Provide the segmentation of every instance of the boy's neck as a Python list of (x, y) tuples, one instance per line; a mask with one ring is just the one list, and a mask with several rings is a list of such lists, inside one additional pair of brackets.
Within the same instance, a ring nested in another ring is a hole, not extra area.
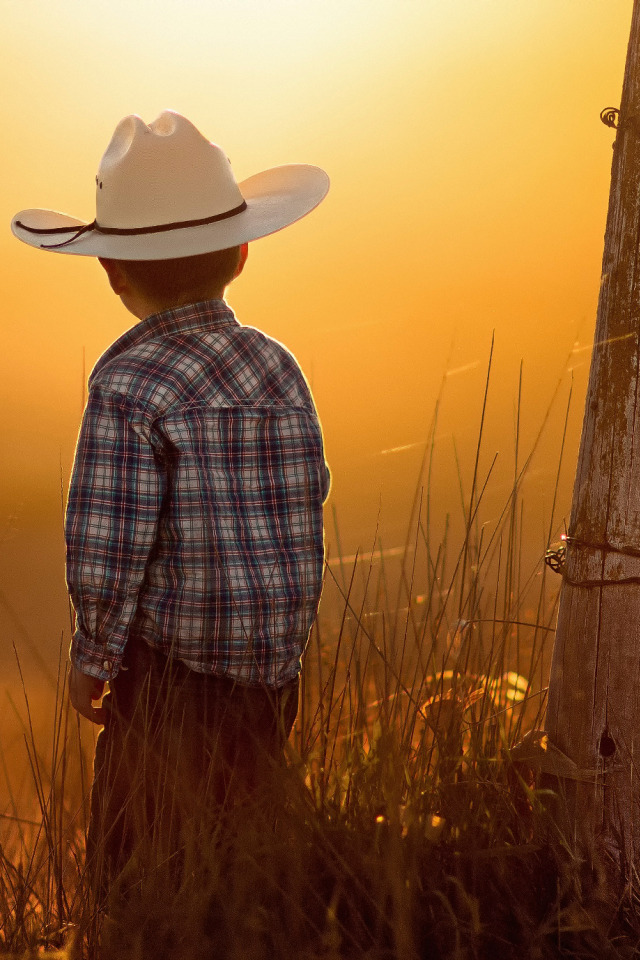
[[(128, 290), (120, 294), (120, 299), (127, 310), (141, 321), (152, 315), (181, 307), (188, 306), (189, 302), (166, 303), (157, 302), (147, 298), (143, 294), (136, 290)], [(207, 299), (224, 299), (224, 288), (221, 290), (208, 292)]]

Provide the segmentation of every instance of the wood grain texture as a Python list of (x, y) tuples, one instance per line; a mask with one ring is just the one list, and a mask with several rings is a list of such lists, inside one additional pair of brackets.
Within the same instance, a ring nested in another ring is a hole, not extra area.
[[(640, 863), (640, 791), (635, 760), (640, 751), (640, 558), (601, 547), (640, 549), (640, 437), (639, 416), (640, 244), (640, 0), (635, 0), (614, 155), (595, 339), (574, 490), (564, 582), (562, 589), (551, 673), (546, 728), (551, 742), (581, 768), (596, 771), (595, 783), (567, 784), (570, 820), (576, 832), (584, 832), (622, 855), (621, 864), (626, 873), (631, 862)], [(620, 584), (627, 578), (638, 578), (638, 583)], [(597, 581), (581, 587), (582, 581)]]

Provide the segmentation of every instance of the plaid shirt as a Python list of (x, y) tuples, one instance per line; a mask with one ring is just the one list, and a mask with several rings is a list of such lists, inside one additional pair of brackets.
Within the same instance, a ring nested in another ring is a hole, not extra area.
[(192, 669), (229, 676), (243, 683), (279, 687), (296, 676), (321, 594), (323, 566), (322, 504), (328, 493), (330, 475), (324, 460), (322, 433), (309, 388), (294, 357), (282, 345), (253, 328), (240, 325), (224, 300), (213, 300), (151, 316), (123, 335), (99, 360), (89, 380), (89, 396), (78, 440), (66, 515), (67, 583), (77, 618), (70, 658), (81, 671), (107, 681), (118, 673), (129, 634), (183, 660)]

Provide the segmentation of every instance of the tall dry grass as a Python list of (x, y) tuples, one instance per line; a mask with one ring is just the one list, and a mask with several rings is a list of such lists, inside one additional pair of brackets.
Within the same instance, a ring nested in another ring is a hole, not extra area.
[(47, 755), (35, 732), (25, 686), (24, 733), (32, 784), (31, 808), (12, 794), (11, 769), (3, 765), (9, 800), (0, 820), (0, 951), (3, 955), (76, 957), (277, 960), (468, 958), (634, 957), (640, 938), (633, 902), (612, 896), (603, 866), (585, 857), (554, 824), (532, 770), (514, 759), (511, 748), (529, 731), (543, 727), (545, 686), (559, 584), (543, 564), (544, 550), (556, 535), (555, 503), (564, 438), (561, 443), (551, 515), (537, 561), (527, 570), (523, 547), (525, 516), (521, 493), (533, 450), (520, 463), (518, 414), (513, 479), (502, 510), (490, 524), (482, 516), (494, 466), (482, 473), (481, 460), (487, 393), (480, 408), (476, 459), (469, 479), (460, 474), (461, 505), (458, 529), (446, 519), (435, 537), (435, 508), (431, 498), (437, 412), (431, 430), (399, 565), (395, 569), (375, 535), (370, 550), (348, 564), (329, 557), (324, 602), (304, 660), (300, 712), (287, 748), (287, 763), (258, 805), (199, 819), (183, 834), (179, 862), (145, 849), (112, 887), (107, 913), (95, 909), (83, 863), (93, 736), (68, 709), (62, 655)]

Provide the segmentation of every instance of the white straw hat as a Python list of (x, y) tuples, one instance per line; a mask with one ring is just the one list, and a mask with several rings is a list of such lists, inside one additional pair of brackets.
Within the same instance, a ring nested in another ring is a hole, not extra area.
[(287, 164), (263, 171), (237, 184), (224, 150), (207, 140), (188, 119), (172, 111), (164, 111), (148, 126), (135, 114), (121, 120), (101, 161), (96, 179), (96, 218), (91, 224), (48, 209), (26, 209), (15, 215), (10, 226), (15, 236), (29, 245), (52, 252), (133, 260), (166, 259), (196, 255), (234, 246), (271, 234), (302, 218), (320, 203), (329, 189), (329, 177), (320, 167), (304, 164)]

